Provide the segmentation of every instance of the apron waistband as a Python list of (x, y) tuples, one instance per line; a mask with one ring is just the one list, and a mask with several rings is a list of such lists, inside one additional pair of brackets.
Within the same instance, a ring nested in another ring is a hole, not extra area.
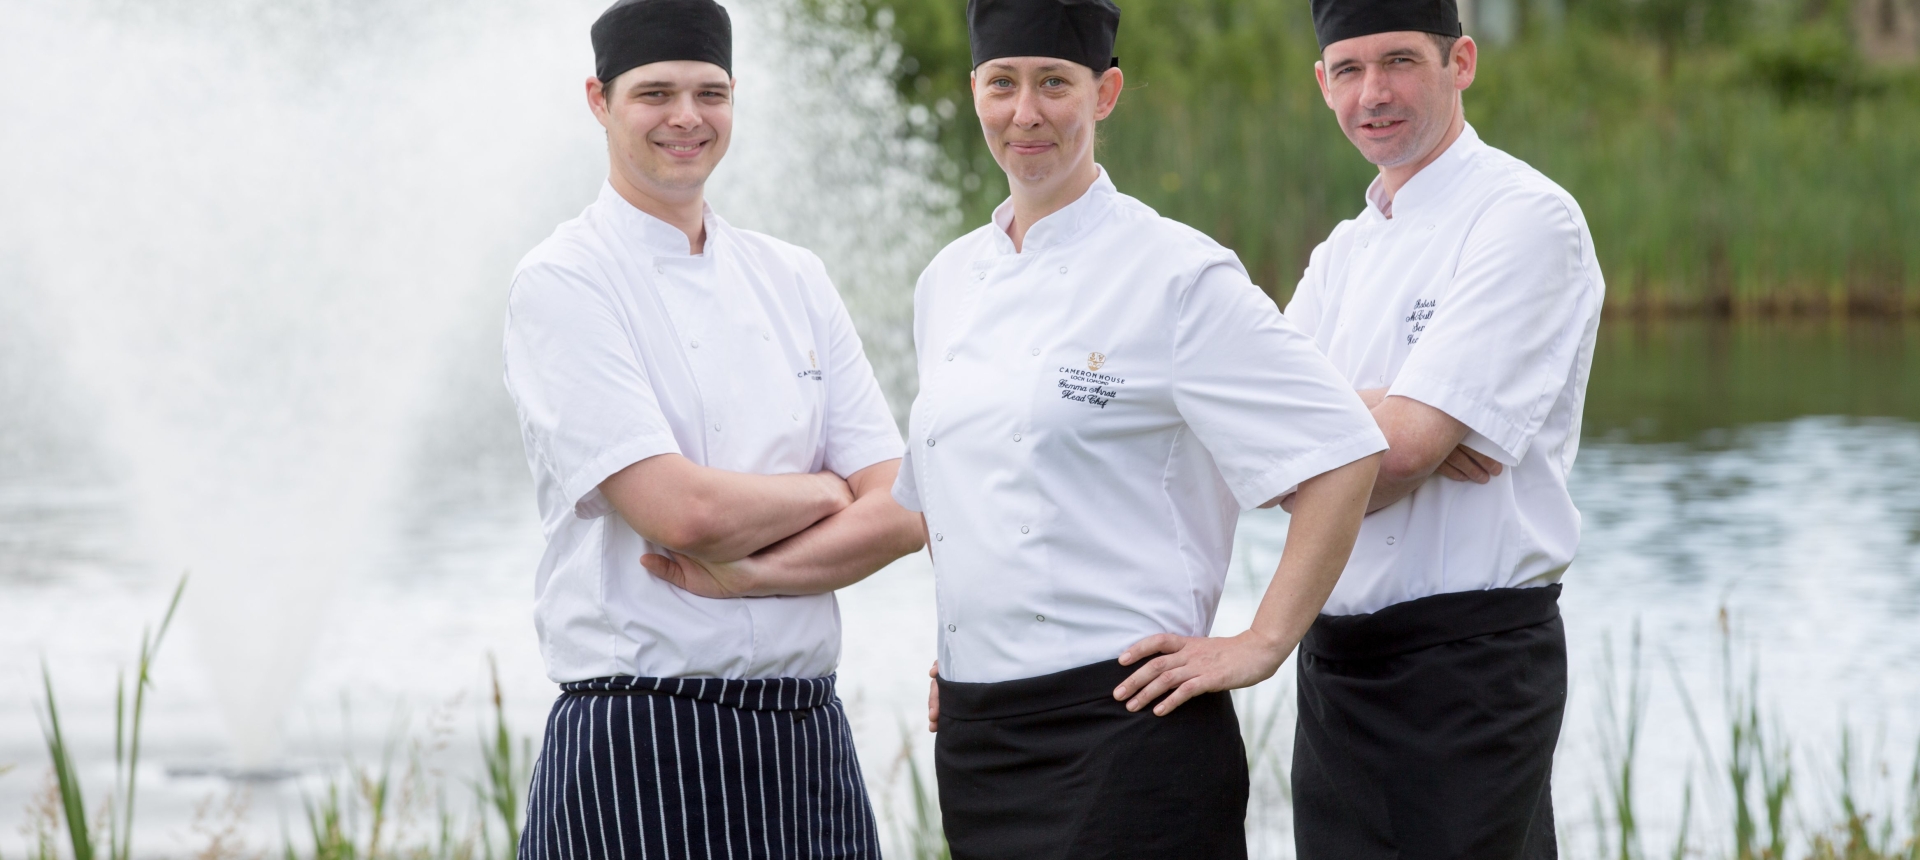
[(785, 711), (806, 710), (826, 705), (835, 700), (835, 674), (819, 678), (718, 679), (714, 678), (657, 678), (633, 676), (612, 676), (562, 684), (563, 696), (666, 696), (713, 703), (751, 711)]
[(1063, 708), (1101, 700), (1113, 701), (1113, 690), (1142, 665), (1122, 666), (1114, 659), (1035, 677), (988, 683), (953, 682), (944, 678), (938, 679), (940, 710), (943, 718), (966, 720), (1001, 719)]
[(1395, 604), (1374, 613), (1345, 616), (1319, 615), (1301, 642), (1301, 651), (1318, 658), (1335, 661), (1374, 659), (1399, 655), (1446, 643), (1525, 628), (1551, 621), (1559, 616), (1558, 600), (1562, 584), (1554, 583), (1544, 587), (1506, 588), (1439, 594)]

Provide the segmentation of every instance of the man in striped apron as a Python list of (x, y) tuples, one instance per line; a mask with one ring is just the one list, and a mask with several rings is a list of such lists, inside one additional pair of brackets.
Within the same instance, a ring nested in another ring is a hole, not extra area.
[(767, 236), (734, 228), (704, 204), (704, 182), (727, 150), (732, 123), (731, 33), (727, 13), (711, 0), (620, 0), (592, 26), (597, 73), (585, 83), (588, 103), (607, 134), (610, 173), (596, 200), (526, 256), (514, 274), (505, 326), (505, 382), (516, 403), (548, 546), (536, 575), (535, 621), (549, 677), (561, 685), (534, 774), (521, 858), (663, 857), (879, 858), (874, 820), (834, 681), (841, 634), (834, 591), (921, 547), (921, 526), (889, 497), (903, 445), (842, 302), (814, 254)]

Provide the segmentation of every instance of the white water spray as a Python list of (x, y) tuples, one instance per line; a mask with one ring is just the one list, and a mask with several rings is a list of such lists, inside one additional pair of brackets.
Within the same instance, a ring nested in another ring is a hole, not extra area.
[[(0, 360), (85, 404), (91, 442), (114, 463), (156, 575), (195, 574), (185, 610), (243, 768), (270, 764), (330, 594), (366, 572), (388, 542), (423, 443), (500, 427), (429, 428), (454, 389), (455, 414), (499, 421), (498, 327), (508, 275), (519, 255), (593, 198), (605, 169), (604, 145), (581, 92), (592, 61), (586, 33), (601, 0), (378, 3), (365, 0), (239, 0), (145, 4), (0, 0), (0, 305), (39, 355), (0, 347)], [(739, 87), (735, 145), (714, 181), (713, 205), (732, 221), (816, 249), (834, 272), (898, 409), (911, 394), (906, 321), (913, 275), (951, 225), (951, 197), (932, 178), (936, 155), (910, 132), (886, 78), (891, 48), (854, 32), (799, 21), (781, 0), (734, 0)]]

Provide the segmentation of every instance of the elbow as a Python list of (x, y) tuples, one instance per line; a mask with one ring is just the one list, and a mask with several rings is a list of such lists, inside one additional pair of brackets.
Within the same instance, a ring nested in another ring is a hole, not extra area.
[(1415, 445), (1392, 445), (1381, 457), (1376, 480), (1379, 484), (1390, 485), (1421, 482), (1436, 469), (1441, 459)]
[(644, 537), (684, 554), (707, 558), (717, 549), (724, 539), (720, 516), (713, 506), (696, 502), (691, 502), (676, 507), (669, 515), (659, 519)]

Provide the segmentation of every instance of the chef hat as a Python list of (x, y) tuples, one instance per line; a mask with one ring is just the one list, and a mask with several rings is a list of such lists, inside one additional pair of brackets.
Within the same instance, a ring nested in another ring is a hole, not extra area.
[(713, 63), (731, 74), (732, 33), (728, 12), (713, 0), (620, 0), (604, 11), (591, 27), (591, 39), (595, 54), (596, 75), (604, 86), (625, 71), (650, 63), (675, 60), (689, 60)]
[(1352, 38), (1386, 32), (1415, 31), (1457, 37), (1463, 35), (1456, 0), (1312, 0), (1312, 12), (1317, 40), (1322, 50), (1334, 43)]
[(991, 59), (1026, 56), (1058, 58), (1085, 65), (1097, 75), (1119, 62), (1112, 53), (1121, 11), (1111, 0), (968, 0), (967, 13), (972, 61), (975, 67)]

